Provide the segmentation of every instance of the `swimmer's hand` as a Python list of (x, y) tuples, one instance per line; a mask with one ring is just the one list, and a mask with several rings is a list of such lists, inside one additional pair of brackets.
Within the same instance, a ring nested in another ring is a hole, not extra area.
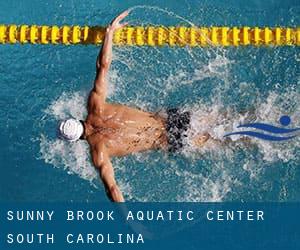
[(129, 11), (127, 10), (125, 11), (115, 18), (107, 28), (107, 32), (115, 32), (115, 31), (124, 27), (129, 24), (127, 23), (129, 22), (121, 23), (120, 23), (127, 15), (128, 17)]

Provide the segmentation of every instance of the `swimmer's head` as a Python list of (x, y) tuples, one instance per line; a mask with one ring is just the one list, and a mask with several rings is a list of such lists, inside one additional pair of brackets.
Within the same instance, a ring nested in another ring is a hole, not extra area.
[(84, 126), (82, 122), (76, 119), (70, 118), (71, 119), (64, 120), (59, 123), (58, 130), (58, 135), (61, 139), (72, 142), (76, 141), (80, 139), (84, 132)]

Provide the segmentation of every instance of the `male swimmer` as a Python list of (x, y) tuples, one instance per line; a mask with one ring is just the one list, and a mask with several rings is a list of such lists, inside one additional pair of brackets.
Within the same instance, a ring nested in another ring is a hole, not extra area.
[[(93, 88), (89, 94), (88, 103), (88, 114), (85, 121), (78, 120), (73, 118), (62, 121), (59, 125), (59, 137), (70, 142), (74, 142), (80, 139), (87, 140), (90, 146), (93, 164), (99, 170), (100, 176), (105, 186), (108, 196), (112, 201), (119, 202), (124, 202), (123, 196), (117, 185), (114, 175), (114, 170), (109, 158), (122, 156), (137, 152), (154, 149), (167, 150), (171, 152), (179, 151), (183, 146), (183, 140), (186, 132), (190, 126), (190, 112), (182, 112), (178, 109), (169, 109), (167, 112), (167, 119), (156, 114), (147, 112), (141, 110), (118, 104), (106, 102), (107, 90), (107, 78), (112, 59), (112, 44), (114, 32), (118, 29), (125, 27), (128, 23), (120, 23), (130, 12), (125, 11), (113, 20), (107, 28), (102, 48), (97, 58), (96, 65), (96, 75)], [(201, 146), (210, 138), (207, 132), (206, 134), (197, 135), (194, 140), (195, 146)]]

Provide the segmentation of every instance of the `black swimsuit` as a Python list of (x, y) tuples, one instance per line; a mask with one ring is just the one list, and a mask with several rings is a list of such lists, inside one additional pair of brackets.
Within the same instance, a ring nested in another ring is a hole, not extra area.
[(190, 128), (190, 122), (191, 118), (190, 112), (180, 112), (178, 108), (175, 108), (167, 110), (168, 115), (166, 129), (167, 127), (168, 136), (169, 152), (175, 152), (181, 150), (183, 147), (183, 138), (187, 136), (185, 132)]

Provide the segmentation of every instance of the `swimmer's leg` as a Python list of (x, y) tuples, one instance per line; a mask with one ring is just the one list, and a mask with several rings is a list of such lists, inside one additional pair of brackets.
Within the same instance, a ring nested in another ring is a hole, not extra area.
[(209, 133), (205, 133), (203, 134), (198, 135), (192, 140), (194, 145), (194, 146), (199, 147), (205, 146), (204, 145), (211, 137)]
[[(196, 147), (202, 147), (209, 141), (216, 141), (216, 139), (211, 136), (209, 132), (204, 130), (203, 132), (196, 134), (195, 133), (192, 137), (192, 144)], [(197, 120), (196, 121), (197, 127), (207, 127), (208, 124), (216, 124), (217, 118), (216, 116), (212, 115), (209, 116), (204, 116), (199, 118), (195, 117), (193, 118)]]
[[(248, 137), (242, 137), (238, 140), (237, 141), (233, 141), (229, 138), (224, 139), (224, 140), (220, 138), (220, 139), (213, 137), (209, 132), (209, 130), (205, 131), (207, 132), (204, 131), (200, 134), (195, 135), (192, 141), (195, 147), (202, 147), (208, 142), (222, 146), (238, 145), (241, 143), (244, 145), (249, 146), (253, 144), (253, 141)], [(196, 116), (196, 124), (197, 122), (199, 127), (207, 127), (207, 125), (212, 128), (219, 123), (221, 122), (218, 120), (220, 116), (221, 115), (225, 121), (231, 118), (228, 118), (229, 116), (227, 112), (223, 112), (221, 113), (222, 114), (216, 113), (215, 114), (211, 113), (210, 115), (197, 118)], [(246, 117), (249, 122), (254, 121), (257, 119), (256, 112), (254, 108), (250, 109), (239, 112), (242, 116), (246, 116)]]
[(229, 139), (222, 140), (214, 138), (208, 133), (203, 133), (205, 134), (197, 135), (192, 141), (195, 147), (200, 148), (204, 146), (205, 146), (206, 143), (209, 142), (213, 143), (214, 145), (225, 146), (238, 147), (245, 146), (249, 148), (254, 145), (253, 141), (251, 141), (251, 139), (247, 137), (243, 137), (236, 141), (232, 141), (232, 140), (228, 138)]

